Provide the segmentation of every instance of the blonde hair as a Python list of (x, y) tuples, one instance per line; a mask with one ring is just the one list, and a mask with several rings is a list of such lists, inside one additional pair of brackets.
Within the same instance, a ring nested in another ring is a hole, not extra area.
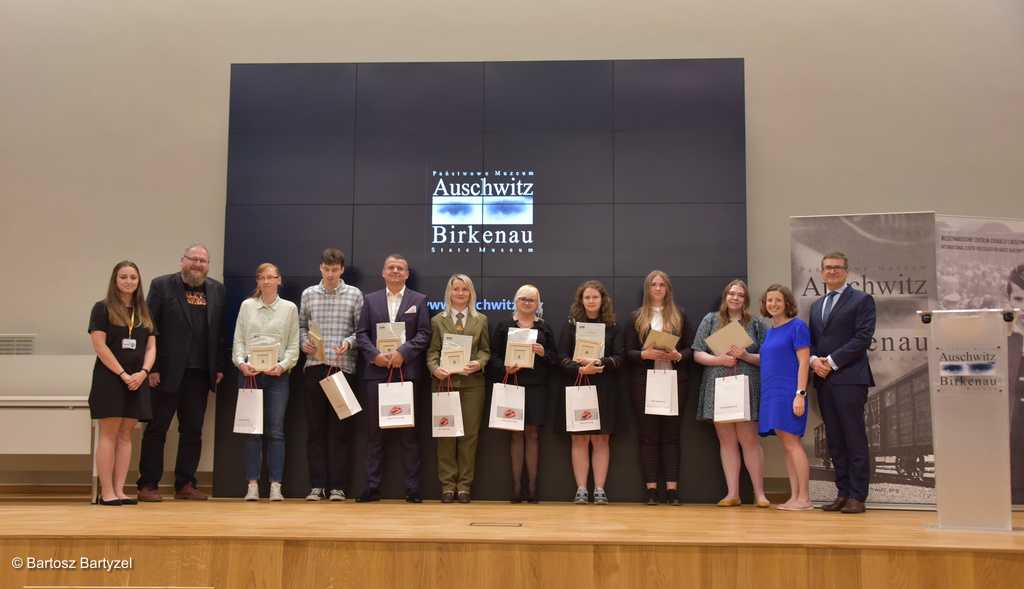
[(470, 292), (470, 297), (468, 303), (468, 312), (469, 316), (477, 316), (476, 306), (477, 296), (473, 282), (467, 275), (458, 273), (453, 275), (447, 280), (444, 296), (444, 312), (448, 312), (450, 304), (450, 297), (453, 284), (456, 280), (463, 282), (468, 288)]
[(278, 267), (272, 263), (266, 262), (259, 265), (256, 272), (257, 286), (250, 296), (255, 299), (260, 298), (261, 294), (258, 284), (258, 279), (261, 274), (267, 270), (272, 268), (277, 274), (279, 279), (281, 279), (283, 285), (283, 277)]
[(749, 289), (746, 283), (740, 279), (734, 279), (727, 284), (722, 292), (718, 314), (720, 321), (721, 327), (728, 325), (731, 320), (727, 303), (727, 297), (729, 292), (733, 286), (740, 286), (744, 292), (744, 305), (741, 311), (741, 316), (740, 323), (744, 326), (748, 325), (752, 317), (749, 311), (750, 301)]
[(643, 298), (641, 306), (634, 321), (634, 327), (641, 340), (645, 339), (649, 331), (653, 314), (653, 304), (650, 299), (650, 288), (654, 278), (660, 277), (666, 283), (666, 292), (662, 307), (663, 330), (674, 335), (681, 335), (682, 328), (684, 321), (684, 313), (674, 304), (672, 284), (667, 274), (659, 270), (653, 270), (643, 280)]
[(518, 316), (519, 312), (517, 302), (520, 297), (525, 296), (533, 295), (536, 299), (537, 306), (534, 312), (534, 318), (542, 318), (542, 309), (539, 289), (535, 286), (531, 284), (524, 284), (517, 290), (514, 296), (514, 304), (513, 319), (518, 320)]

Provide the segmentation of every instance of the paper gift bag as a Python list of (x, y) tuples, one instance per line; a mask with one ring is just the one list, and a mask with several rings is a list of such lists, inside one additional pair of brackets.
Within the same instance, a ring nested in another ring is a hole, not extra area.
[(400, 382), (380, 383), (378, 390), (379, 427), (383, 429), (415, 427), (413, 384), (410, 380)]
[(646, 381), (644, 413), (652, 415), (679, 416), (678, 404), (678, 383), (676, 370), (647, 370)]
[(489, 428), (513, 431), (525, 431), (525, 387), (510, 384), (497, 383), (493, 385), (489, 417)]
[(432, 437), (460, 437), (465, 436), (459, 391), (433, 392), (431, 405)]
[(239, 388), (233, 429), (234, 433), (249, 434), (263, 434), (263, 390), (256, 388)]
[(345, 419), (360, 412), (362, 408), (343, 373), (341, 372), (335, 372), (320, 381), (320, 385), (333, 408), (339, 420)]
[(571, 432), (578, 432), (600, 430), (600, 422), (599, 407), (596, 386), (590, 385), (583, 386), (566, 386), (566, 431)]
[(749, 377), (743, 374), (717, 378), (714, 384), (714, 421), (723, 423), (749, 421), (751, 416), (749, 389)]

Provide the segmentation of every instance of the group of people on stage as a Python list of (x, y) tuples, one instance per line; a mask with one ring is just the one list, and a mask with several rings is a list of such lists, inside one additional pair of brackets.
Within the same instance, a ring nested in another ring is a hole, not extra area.
[[(800, 440), (806, 427), (806, 393), (812, 370), (836, 475), (837, 499), (823, 509), (855, 514), (864, 510), (869, 470), (863, 411), (868, 387), (873, 385), (866, 354), (875, 327), (874, 299), (846, 285), (848, 261), (839, 251), (824, 256), (821, 271), (829, 292), (812, 306), (809, 326), (799, 319), (796, 300), (788, 288), (774, 283), (760, 298), (760, 319), (750, 313), (751, 295), (743, 280), (733, 280), (724, 288), (719, 309), (703, 317), (694, 333), (688, 314), (676, 303), (669, 275), (655, 269), (644, 278), (642, 303), (623, 324), (617, 321), (612, 298), (602, 283), (592, 279), (578, 285), (568, 318), (558, 334), (542, 315), (541, 292), (527, 283), (515, 292), (515, 312), (490, 329), (489, 318), (476, 309), (477, 294), (470, 276), (454, 273), (446, 283), (442, 311), (431, 318), (426, 296), (407, 287), (409, 263), (401, 254), (387, 256), (382, 271), (385, 288), (365, 295), (342, 279), (346, 259), (339, 249), (327, 248), (320, 259), (321, 282), (305, 289), (298, 304), (280, 298), (281, 274), (275, 264), (263, 263), (256, 270), (256, 288), (239, 309), (230, 358), (239, 371), (239, 387), (262, 389), (263, 434), (245, 434), (246, 501), (260, 499), (258, 483), (265, 445), (271, 501), (281, 501), (285, 453), (284, 419), (289, 395), (289, 374), (305, 352), (302, 390), (308, 423), (307, 453), (311, 488), (307, 500), (346, 500), (351, 419), (339, 420), (319, 383), (339, 370), (367, 410), (367, 480), (357, 502), (380, 500), (385, 435), (400, 438), (407, 502), (421, 503), (420, 448), (415, 428), (379, 428), (378, 393), (381, 384), (400, 379), (417, 383), (429, 374), (434, 391), (458, 390), (464, 435), (437, 438), (437, 467), (442, 503), (470, 503), (488, 380), (514, 383), (524, 388), (525, 412), (523, 430), (510, 432), (512, 503), (538, 502), (539, 429), (551, 424), (566, 432), (565, 402), (547, 403), (552, 394), (564, 398), (566, 384), (585, 383), (596, 389), (600, 429), (570, 431), (576, 503), (606, 504), (611, 435), (616, 432), (616, 396), (628, 393), (638, 421), (640, 462), (647, 503), (679, 505), (680, 415), (649, 414), (645, 409), (649, 370), (675, 373), (675, 408), (685, 407), (690, 359), (704, 367), (696, 418), (714, 421), (716, 381), (727, 376), (746, 375), (749, 386), (750, 420), (715, 423), (728, 491), (719, 506), (738, 506), (741, 455), (750, 475), (758, 508), (770, 506), (763, 487), (763, 453), (758, 436), (778, 435), (784, 448), (792, 496), (778, 510), (810, 510), (808, 460)], [(143, 296), (141, 271), (130, 261), (119, 262), (112, 272), (106, 298), (94, 305), (88, 327), (97, 356), (89, 402), (100, 429), (97, 459), (101, 505), (130, 505), (138, 502), (123, 492), (131, 454), (131, 432), (138, 420), (149, 422), (143, 435), (137, 501), (159, 501), (165, 436), (172, 417), (178, 414), (180, 435), (174, 483), (176, 499), (207, 499), (195, 482), (207, 394), (223, 378), (221, 319), (225, 300), (224, 285), (208, 277), (209, 251), (194, 244), (181, 257), (181, 271), (153, 279), (148, 297)], [(506, 361), (506, 342), (512, 329), (534, 329), (532, 367)], [(706, 340), (728, 324), (739, 323), (753, 343), (714, 354)], [(450, 333), (472, 342), (465, 365), (457, 369), (442, 361), (443, 342)], [(594, 358), (577, 353), (577, 333), (603, 323), (603, 353)], [(675, 337), (674, 348), (644, 345), (655, 331)], [(400, 325), (397, 341), (377, 341), (380, 324)], [(277, 361), (254, 366), (253, 352), (271, 349)], [(592, 472), (595, 488), (586, 486)]]

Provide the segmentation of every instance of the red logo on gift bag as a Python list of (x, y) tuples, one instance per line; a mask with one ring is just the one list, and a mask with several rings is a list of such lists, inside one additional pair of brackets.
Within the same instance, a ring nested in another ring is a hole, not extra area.
[(507, 418), (514, 418), (518, 415), (515, 409), (506, 409), (504, 413), (504, 417)]
[(584, 410), (580, 412), (580, 419), (583, 420), (588, 420), (592, 419), (592, 412), (588, 410)]
[(402, 410), (400, 406), (395, 405), (390, 407), (389, 412), (390, 415), (398, 415), (402, 413)]
[(449, 425), (449, 418), (447, 417), (441, 417), (440, 419), (439, 417), (438, 425), (444, 427)]

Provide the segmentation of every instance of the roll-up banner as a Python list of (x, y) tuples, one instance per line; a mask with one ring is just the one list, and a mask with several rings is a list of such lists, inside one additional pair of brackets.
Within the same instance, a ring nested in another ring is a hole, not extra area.
[[(872, 467), (869, 504), (899, 506), (935, 506), (935, 476), (928, 366), (929, 330), (917, 318), (916, 310), (960, 308), (987, 308), (1024, 305), (1024, 284), (1018, 288), (1011, 281), (1014, 270), (1024, 263), (1024, 221), (940, 215), (929, 212), (791, 217), (791, 283), (805, 321), (812, 303), (826, 293), (819, 268), (823, 255), (838, 250), (849, 256), (848, 284), (875, 297), (878, 325), (868, 354), (876, 386), (869, 389), (865, 418)], [(1024, 399), (1024, 383), (1020, 380), (1023, 327), (1019, 321), (1009, 342), (1008, 377), (1011, 384), (1011, 456), (1014, 503), (1024, 503)], [(816, 396), (813, 392), (805, 444), (811, 463), (811, 499), (828, 502), (835, 497), (834, 476)], [(1019, 280), (1024, 283), (1024, 267)]]

